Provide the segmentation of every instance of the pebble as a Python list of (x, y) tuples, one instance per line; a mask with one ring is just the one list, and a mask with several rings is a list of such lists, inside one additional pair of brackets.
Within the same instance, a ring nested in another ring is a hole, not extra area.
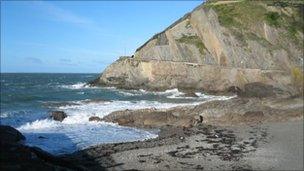
[(241, 150), (238, 146), (234, 145), (232, 146), (231, 147), (231, 151), (234, 153), (239, 153)]

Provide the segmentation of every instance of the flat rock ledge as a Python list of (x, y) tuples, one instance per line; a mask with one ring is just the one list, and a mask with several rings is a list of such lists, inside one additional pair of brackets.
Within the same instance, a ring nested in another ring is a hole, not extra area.
[(303, 101), (302, 97), (297, 97), (279, 98), (275, 97), (259, 98), (236, 97), (232, 99), (222, 101), (220, 100), (207, 102), (196, 106), (190, 106), (178, 107), (162, 110), (152, 109), (128, 110), (116, 111), (111, 113), (103, 118), (104, 121), (118, 123), (119, 125), (144, 128), (157, 128), (165, 126), (170, 126), (191, 127), (201, 123), (216, 125), (232, 125), (247, 123), (256, 123), (272, 121), (284, 121), (292, 119), (299, 119), (303, 118)]

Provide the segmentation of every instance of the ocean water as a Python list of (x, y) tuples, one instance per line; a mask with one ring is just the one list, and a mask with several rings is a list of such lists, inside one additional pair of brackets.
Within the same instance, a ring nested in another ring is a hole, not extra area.
[[(102, 117), (114, 111), (128, 109), (140, 109), (152, 107), (162, 109), (184, 105), (193, 105), (212, 100), (225, 100), (232, 97), (216, 96), (206, 95), (201, 92), (197, 92), (198, 97), (184, 97), (182, 93), (175, 89), (162, 92), (150, 92), (142, 90), (120, 90), (113, 87), (90, 87), (86, 85), (87, 82), (96, 78), (98, 74), (30, 74), (24, 73), (20, 74), (6, 73), (1, 73), (1, 112), (0, 117), (2, 125), (10, 125), (14, 127), (24, 134), (26, 138), (25, 144), (32, 146), (38, 146), (44, 150), (56, 155), (75, 152), (76, 151), (94, 145), (104, 143), (122, 142), (143, 140), (157, 137), (157, 130), (145, 130), (120, 126), (114, 123), (98, 122), (89, 122), (89, 117), (94, 116)], [(67, 112), (68, 117), (61, 122), (55, 121), (50, 118), (49, 113), (56, 110)]]

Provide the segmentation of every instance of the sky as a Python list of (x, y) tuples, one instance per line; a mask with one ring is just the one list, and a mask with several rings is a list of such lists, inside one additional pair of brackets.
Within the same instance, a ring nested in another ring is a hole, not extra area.
[(110, 64), (116, 60), (121, 56), (134, 54), (135, 50), (155, 34), (163, 30), (175, 21), (203, 2), (201, 1), (1, 1), (1, 72), (36, 72), (59, 73), (97, 73), (101, 72)]

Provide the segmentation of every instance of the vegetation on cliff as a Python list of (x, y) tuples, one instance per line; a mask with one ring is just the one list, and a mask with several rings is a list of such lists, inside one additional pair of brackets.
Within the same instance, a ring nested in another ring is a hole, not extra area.
[[(218, 18), (220, 24), (226, 28), (242, 30), (244, 31), (247, 30), (252, 32), (256, 32), (256, 26), (261, 24), (266, 23), (270, 26), (277, 28), (281, 28), (284, 30), (281, 36), (291, 40), (295, 43), (299, 45), (298, 47), (303, 47), (303, 38), (299, 36), (300, 32), (303, 34), (304, 22), (304, 1), (300, 0), (291, 2), (282, 0), (274, 1), (257, 1), (243, 0), (236, 3), (225, 3), (219, 4), (212, 1), (206, 4), (206, 8), (211, 8), (217, 12)], [(277, 9), (281, 9), (280, 11)]]
[(205, 53), (205, 50), (207, 50), (205, 46), (201, 40), (198, 36), (191, 36), (183, 34), (184, 35), (180, 38), (176, 40), (181, 43), (192, 44), (196, 46), (199, 50), (200, 53), (203, 54)]

